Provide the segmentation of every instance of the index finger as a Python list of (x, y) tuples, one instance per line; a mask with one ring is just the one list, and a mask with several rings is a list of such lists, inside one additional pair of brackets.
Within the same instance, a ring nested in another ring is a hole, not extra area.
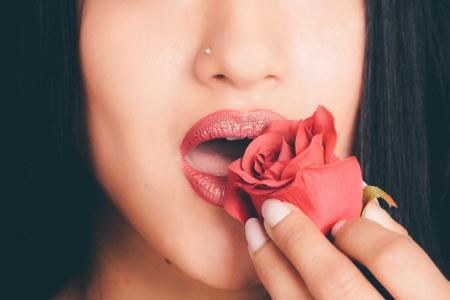
[(300, 209), (291, 204), (274, 199), (269, 199), (264, 202), (262, 209), (265, 229), (271, 238), (299, 272), (312, 295), (318, 299), (383, 299), (377, 291), (351, 261), (350, 259), (334, 247), (312, 222)]

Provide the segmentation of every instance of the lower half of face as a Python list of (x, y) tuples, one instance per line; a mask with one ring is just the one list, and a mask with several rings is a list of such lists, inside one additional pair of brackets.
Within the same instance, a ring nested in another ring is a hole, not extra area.
[[(235, 289), (255, 285), (258, 280), (248, 254), (243, 225), (231, 217), (220, 207), (206, 202), (195, 193), (184, 174), (180, 144), (188, 129), (206, 114), (223, 109), (247, 110), (270, 109), (290, 119), (307, 118), (321, 103), (335, 115), (338, 142), (335, 153), (342, 158), (349, 155), (361, 89), (364, 46), (364, 10), (362, 1), (264, 1), (263, 5), (254, 1), (225, 2), (201, 1), (114, 1), (86, 0), (83, 9), (80, 36), (80, 51), (87, 101), (86, 111), (93, 161), (98, 178), (113, 203), (140, 234), (148, 244), (190, 276), (211, 286), (224, 289)], [(201, 50), (209, 46), (214, 50), (206, 56)]]

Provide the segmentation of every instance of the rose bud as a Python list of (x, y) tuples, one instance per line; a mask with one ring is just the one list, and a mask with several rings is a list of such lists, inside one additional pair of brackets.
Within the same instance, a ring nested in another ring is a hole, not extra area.
[(333, 224), (342, 219), (348, 219), (360, 216), (363, 203), (363, 182), (360, 164), (354, 155), (342, 160), (333, 153), (337, 137), (332, 114), (321, 105), (312, 116), (302, 120), (277, 120), (272, 123), (257, 137), (248, 145), (243, 156), (229, 164), (228, 181), (223, 206), (229, 214), (243, 224), (248, 218), (255, 217), (262, 220), (261, 206), (264, 201), (270, 198), (274, 198), (291, 203), (301, 209), (318, 227), (322, 233), (326, 234)]

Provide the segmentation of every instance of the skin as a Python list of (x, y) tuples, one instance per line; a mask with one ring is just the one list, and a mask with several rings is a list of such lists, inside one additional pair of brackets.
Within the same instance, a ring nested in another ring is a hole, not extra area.
[[(290, 212), (276, 224), (272, 224), (266, 220), (273, 212), (265, 202), (262, 208), (264, 218), (263, 231), (267, 236), (267, 241), (257, 248), (249, 246), (249, 252), (255, 265), (259, 277), (273, 299), (384, 299), (356, 267), (350, 259), (355, 259), (367, 267), (370, 271), (395, 299), (450, 299), (450, 286), (447, 280), (429, 257), (408, 234), (407, 230), (392, 219), (386, 211), (382, 209), (376, 201), (370, 201), (362, 217), (336, 223), (332, 230), (334, 239), (332, 244), (300, 209), (289, 203), (285, 204)], [(250, 228), (252, 222), (252, 218), (246, 222), (246, 231)], [(258, 222), (253, 225), (262, 226)]]
[[(244, 227), (220, 208), (203, 201), (193, 191), (183, 173), (179, 146), (188, 129), (204, 115), (220, 109), (249, 110), (259, 108), (270, 109), (290, 119), (308, 118), (320, 103), (334, 114), (338, 139), (335, 154), (344, 159), (350, 154), (362, 83), (365, 21), (363, 1), (338, 0), (334, 1), (271, 1), (251, 0), (243, 1), (177, 0), (153, 1), (85, 0), (80, 19), (80, 51), (87, 106), (86, 113), (93, 161), (97, 177), (105, 192), (95, 240), (96, 248), (92, 273), (86, 289), (77, 288), (76, 280), (64, 290), (62, 298), (84, 294), (87, 299), (103, 298), (108, 299), (262, 299), (267, 289), (277, 299), (273, 283), (279, 275), (286, 279), (283, 286), (300, 291), (304, 288), (286, 275), (286, 260), (273, 243), (269, 243), (254, 257), (248, 250)], [(264, 261), (280, 265), (271, 271), (264, 271)], [(207, 46), (213, 49), (209, 56), (202, 52)], [(352, 247), (343, 241), (340, 247), (345, 250)], [(344, 237), (349, 230), (347, 225), (339, 236)], [(284, 226), (279, 226), (275, 234), (282, 234)], [(294, 245), (296, 251), (303, 252), (302, 245)]]

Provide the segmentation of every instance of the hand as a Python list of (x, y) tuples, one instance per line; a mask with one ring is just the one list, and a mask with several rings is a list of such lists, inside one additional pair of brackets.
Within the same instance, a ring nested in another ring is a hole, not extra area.
[(376, 201), (371, 201), (368, 205), (364, 217), (338, 222), (332, 228), (334, 244), (327, 239), (301, 210), (292, 204), (271, 199), (264, 202), (262, 209), (264, 220), (264, 229), (256, 218), (249, 219), (245, 224), (246, 236), (249, 243), (248, 249), (259, 278), (273, 299), (279, 300), (290, 299), (383, 299), (381, 295), (352, 262), (350, 258), (354, 259), (364, 265), (395, 299), (450, 299), (450, 284), (424, 251), (418, 246), (403, 227), (392, 219), (386, 211), (382, 209)]

